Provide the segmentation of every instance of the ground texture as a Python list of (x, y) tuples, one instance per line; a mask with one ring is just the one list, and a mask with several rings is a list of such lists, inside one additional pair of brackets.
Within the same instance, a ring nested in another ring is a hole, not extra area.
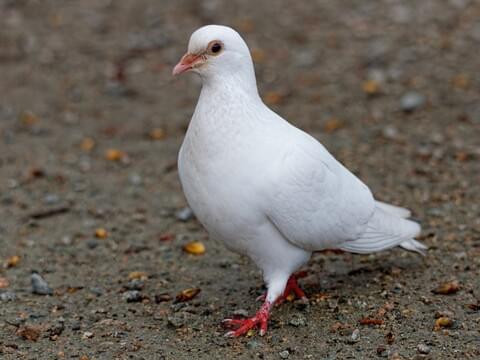
[[(315, 2), (271, 1), (57, 1), (0, 0), (0, 359), (338, 359), (389, 358), (472, 359), (480, 357), (480, 86), (478, 50), (480, 46), (480, 2), (471, 0), (431, 1), (319, 1)], [(423, 226), (422, 240), (431, 248), (426, 257), (395, 250), (369, 256), (330, 252), (315, 255), (300, 282), (310, 299), (309, 305), (293, 301), (275, 308), (266, 337), (224, 338), (223, 317), (253, 313), (259, 304), (253, 300), (263, 292), (261, 274), (248, 260), (227, 251), (223, 245), (209, 240), (204, 230), (187, 212), (176, 214), (186, 206), (176, 172), (176, 156), (198, 95), (200, 82), (192, 75), (172, 80), (171, 68), (184, 52), (190, 32), (208, 22), (236, 26), (252, 48), (262, 98), (279, 113), (323, 142), (330, 151), (368, 184), (379, 199), (409, 207)], [(39, 272), (52, 291), (52, 295), (32, 294), (31, 271)], [(192, 256), (182, 248), (191, 241), (201, 241), (206, 253)]]

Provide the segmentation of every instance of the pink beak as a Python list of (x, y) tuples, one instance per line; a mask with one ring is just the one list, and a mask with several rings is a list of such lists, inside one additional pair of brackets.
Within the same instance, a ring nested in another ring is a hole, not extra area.
[(194, 65), (201, 61), (201, 55), (195, 54), (190, 54), (186, 53), (181, 59), (177, 65), (173, 68), (172, 75), (175, 76), (183, 73), (190, 70), (194, 67)]

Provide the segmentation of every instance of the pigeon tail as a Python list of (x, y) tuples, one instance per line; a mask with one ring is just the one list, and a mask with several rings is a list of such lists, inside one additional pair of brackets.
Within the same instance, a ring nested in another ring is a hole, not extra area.
[(386, 208), (390, 210), (397, 208), (392, 205), (381, 203), (381, 205), (377, 205), (374, 213), (367, 225), (366, 231), (357, 239), (352, 241), (348, 241), (342, 244), (339, 249), (353, 253), (364, 254), (386, 250), (398, 246), (410, 251), (414, 251), (420, 254), (425, 255), (426, 246), (414, 239), (420, 232), (421, 228), (418, 223), (402, 218), (390, 211), (385, 211)]
[(403, 218), (407, 218), (411, 217), (411, 211), (408, 209), (390, 204), (376, 200), (376, 206), (390, 214), (399, 216), (399, 217)]
[(401, 247), (406, 250), (416, 252), (423, 256), (426, 256), (426, 252), (428, 249), (428, 247), (422, 243), (414, 239), (409, 240), (401, 243), (400, 246)]

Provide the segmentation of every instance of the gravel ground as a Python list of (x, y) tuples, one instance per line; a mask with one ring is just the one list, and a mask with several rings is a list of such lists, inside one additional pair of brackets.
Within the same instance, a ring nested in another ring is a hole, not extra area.
[[(478, 50), (480, 46), (480, 2), (474, 0), (404, 1), (397, 0), (292, 2), (288, 1), (178, 1), (114, 0), (54, 1), (0, 0), (0, 265), (0, 359), (362, 359), (381, 358), (478, 359), (480, 355), (480, 91)], [(226, 340), (220, 322), (227, 315), (253, 313), (258, 305), (253, 299), (263, 291), (260, 272), (248, 261), (212, 241), (188, 212), (176, 213), (186, 206), (176, 172), (176, 156), (199, 92), (199, 81), (192, 75), (173, 80), (170, 69), (184, 52), (191, 31), (206, 23), (229, 24), (241, 31), (253, 51), (260, 90), (266, 102), (287, 119), (320, 139), (334, 155), (368, 183), (379, 199), (409, 207), (423, 226), (422, 239), (431, 248), (426, 257), (395, 250), (364, 257), (332, 252), (315, 255), (306, 269), (309, 275), (300, 281), (310, 299), (309, 306), (292, 301), (275, 308), (267, 335)], [(201, 241), (206, 249), (205, 254), (191, 255), (182, 248), (191, 241)]]

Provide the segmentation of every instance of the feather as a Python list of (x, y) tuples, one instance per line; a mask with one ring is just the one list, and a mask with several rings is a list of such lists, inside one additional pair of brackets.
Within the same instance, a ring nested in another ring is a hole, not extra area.
[(398, 216), (402, 218), (407, 218), (411, 217), (411, 211), (405, 208), (397, 206), (383, 202), (377, 200), (376, 203), (377, 207), (379, 207), (385, 211)]
[(404, 219), (385, 211), (383, 206), (377, 206), (374, 213), (367, 225), (366, 231), (354, 240), (343, 243), (339, 248), (350, 252), (364, 254), (386, 250), (398, 246), (410, 251), (414, 251), (423, 254), (427, 247), (412, 238), (419, 234), (421, 229), (419, 224), (410, 220)]

